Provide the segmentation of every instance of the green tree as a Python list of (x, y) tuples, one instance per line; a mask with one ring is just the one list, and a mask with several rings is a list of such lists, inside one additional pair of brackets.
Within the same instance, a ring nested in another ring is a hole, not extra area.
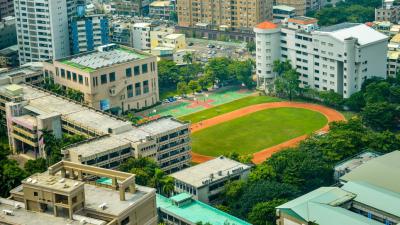
[(47, 169), (47, 163), (46, 159), (42, 158), (40, 158), (33, 160), (29, 160), (25, 163), (24, 168), (26, 172), (30, 175), (36, 173), (41, 173), (46, 171)]
[(362, 118), (364, 123), (374, 129), (379, 130), (387, 130), (385, 129), (393, 130), (397, 128), (399, 124), (400, 112), (399, 105), (389, 103), (385, 102), (380, 102), (376, 103), (368, 103), (361, 113)]
[(136, 180), (137, 184), (145, 186), (150, 186), (155, 187), (155, 182), (151, 179), (155, 176), (156, 170), (160, 168), (159, 167), (157, 163), (153, 160), (149, 158), (139, 158), (137, 159), (133, 158), (129, 158), (129, 159), (120, 165), (119, 170), (132, 173), (136, 175)]
[(228, 81), (231, 77), (228, 70), (228, 66), (232, 63), (232, 60), (225, 57), (218, 57), (212, 59), (208, 61), (208, 63), (205, 68), (205, 73), (206, 75), (213, 85), (216, 83), (221, 83), (228, 82)]
[(197, 91), (199, 91), (201, 89), (198, 81), (192, 80), (188, 83), (188, 88), (191, 90), (193, 94)]
[(345, 101), (345, 105), (349, 107), (351, 110), (359, 112), (363, 107), (365, 107), (365, 101), (363, 92), (360, 91), (353, 94), (346, 100)]
[(343, 96), (333, 91), (325, 91), (319, 93), (319, 96), (322, 100), (324, 104), (334, 107), (338, 107), (342, 105), (343, 105), (344, 101)]
[(250, 41), (246, 43), (246, 47), (249, 52), (254, 52), (256, 49), (256, 45), (254, 41)]
[(186, 83), (187, 82), (182, 81), (178, 83), (177, 86), (177, 91), (179, 95), (184, 96), (187, 94), (189, 89)]
[(297, 70), (291, 69), (289, 70), (284, 72), (283, 75), (276, 78), (274, 83), (275, 85), (275, 89), (278, 94), (282, 96), (287, 96), (291, 102), (294, 95), (298, 93), (300, 81), (299, 80), (299, 73), (295, 71)]
[(160, 60), (158, 63), (158, 69), (159, 85), (160, 89), (167, 89), (170, 87), (174, 87), (179, 81), (180, 74), (180, 70), (179, 68), (174, 61), (170, 60)]
[(9, 195), (9, 191), (14, 188), (21, 184), (21, 181), (25, 178), (26, 178), (28, 174), (22, 169), (18, 166), (18, 164), (15, 160), (11, 160), (5, 159), (0, 161), (0, 176), (1, 174), (0, 181), (1, 182), (0, 189), (0, 196), (4, 197), (8, 197)]
[(187, 65), (192, 64), (193, 60), (193, 55), (191, 53), (187, 52), (184, 56), (183, 54), (183, 63), (184, 61)]
[(168, 197), (170, 197), (174, 190), (175, 185), (174, 184), (174, 178), (169, 176), (165, 176), (162, 180), (161, 182), (162, 186), (162, 193)]
[(277, 217), (276, 216), (276, 207), (283, 204), (287, 202), (287, 200), (285, 199), (274, 199), (270, 201), (257, 203), (251, 210), (247, 217), (252, 224), (255, 225), (275, 225)]
[(289, 60), (282, 62), (279, 60), (275, 60), (273, 63), (273, 71), (277, 73), (278, 76), (280, 76), (284, 74), (287, 71), (291, 70), (292, 68), (291, 64)]

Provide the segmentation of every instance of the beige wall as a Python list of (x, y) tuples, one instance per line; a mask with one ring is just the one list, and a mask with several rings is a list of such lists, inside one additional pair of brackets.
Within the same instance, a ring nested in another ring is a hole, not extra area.
[[(54, 82), (72, 89), (78, 90), (84, 93), (84, 101), (89, 105), (97, 109), (100, 109), (100, 101), (104, 99), (108, 99), (110, 103), (110, 108), (119, 107), (125, 111), (131, 109), (138, 109), (152, 105), (159, 101), (158, 82), (158, 77), (156, 57), (147, 57), (147, 58), (99, 69), (93, 72), (86, 72), (79, 69), (56, 61), (52, 64), (46, 64), (43, 68), (53, 72)], [(128, 85), (132, 85), (134, 97), (128, 97), (127, 89)], [(136, 96), (135, 91), (136, 91), (135, 84), (140, 83), (141, 94)], [(130, 78), (126, 76), (126, 68), (131, 68), (132, 74)], [(107, 78), (107, 83), (101, 84), (101, 76), (105, 74)], [(147, 81), (149, 89), (148, 93), (144, 93), (144, 82)], [(139, 65), (140, 75), (134, 75), (134, 68)], [(115, 81), (110, 81), (110, 73), (115, 72)], [(147, 65), (147, 73), (143, 73), (143, 69), (142, 65)], [(64, 79), (61, 74), (61, 69), (66, 70)], [(71, 79), (68, 79), (67, 71), (71, 71)], [(110, 94), (111, 89), (115, 90), (115, 94)], [(76, 75), (76, 79), (74, 82), (73, 77), (74, 72)], [(60, 71), (56, 74), (56, 68)], [(78, 79), (81, 75), (82, 79)]]
[(179, 26), (189, 27), (194, 26), (198, 23), (205, 23), (216, 26), (226, 25), (232, 28), (238, 29), (247, 28), (251, 28), (263, 21), (268, 19), (272, 19), (272, 0), (246, 0), (248, 1), (236, 0), (229, 1), (221, 0), (187, 0), (185, 1), (178, 1), (177, 5), (177, 9), (179, 21)]

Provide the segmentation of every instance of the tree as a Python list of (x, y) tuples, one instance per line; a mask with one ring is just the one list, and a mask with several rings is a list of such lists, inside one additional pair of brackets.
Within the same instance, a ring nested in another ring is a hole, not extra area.
[(364, 123), (368, 126), (372, 127), (373, 129), (380, 130), (387, 130), (385, 129), (393, 130), (397, 128), (399, 124), (400, 112), (399, 105), (389, 103), (385, 102), (380, 102), (376, 103), (368, 103), (361, 113), (362, 118)]
[(193, 60), (193, 55), (191, 53), (187, 52), (184, 56), (183, 54), (183, 63), (184, 61), (187, 65), (192, 64)]
[(188, 88), (191, 90), (193, 94), (197, 91), (199, 91), (201, 89), (198, 81), (192, 80), (188, 83)]
[(36, 173), (41, 173), (46, 171), (47, 169), (47, 163), (46, 159), (42, 158), (40, 158), (33, 160), (29, 160), (25, 163), (24, 168), (26, 172), (30, 175)]
[(205, 71), (206, 75), (212, 83), (213, 85), (216, 83), (222, 83), (227, 82), (231, 78), (228, 70), (228, 66), (232, 63), (232, 60), (225, 57), (218, 57), (212, 59), (208, 61), (208, 63), (205, 68)]
[(257, 203), (251, 210), (247, 217), (252, 224), (255, 225), (275, 225), (276, 223), (276, 207), (283, 204), (287, 202), (287, 200), (285, 199), (274, 199), (270, 201)]
[(365, 101), (363, 92), (360, 91), (353, 94), (346, 100), (345, 101), (345, 105), (349, 107), (351, 109), (349, 110), (357, 111), (357, 112), (361, 110), (364, 106), (365, 108)]
[(179, 78), (180, 74), (179, 68), (174, 61), (170, 60), (160, 60), (158, 63), (157, 68), (158, 66), (159, 87), (162, 89), (168, 89), (175, 86), (179, 82)]
[(4, 197), (8, 197), (9, 195), (9, 191), (14, 188), (21, 184), (21, 181), (25, 178), (26, 178), (28, 174), (18, 166), (18, 163), (14, 160), (10, 160), (6, 159), (1, 161), (0, 166), (0, 183), (1, 181), (0, 190), (0, 196)]
[(254, 41), (250, 41), (246, 43), (246, 47), (249, 52), (254, 52), (256, 49), (256, 45)]
[(157, 163), (153, 160), (149, 158), (139, 158), (137, 159), (133, 158), (129, 158), (129, 159), (120, 165), (119, 170), (124, 172), (128, 172), (132, 173), (136, 175), (135, 179), (136, 179), (137, 184), (145, 186), (150, 186), (155, 187), (155, 183), (154, 180), (155, 179), (151, 180), (154, 176), (156, 172), (156, 169), (160, 169)]
[(240, 84), (244, 84), (247, 88), (252, 88), (256, 85), (255, 84), (254, 80), (252, 79), (254, 63), (252, 60), (247, 60), (245, 61), (235, 61), (228, 65), (228, 73), (231, 74), (231, 78), (237, 80)]
[(168, 197), (170, 197), (172, 192), (174, 191), (174, 186), (175, 188), (174, 182), (174, 178), (169, 176), (167, 176), (163, 179), (162, 180), (162, 193)]
[(284, 72), (282, 76), (277, 77), (275, 81), (275, 88), (277, 93), (281, 95), (289, 97), (290, 102), (292, 99), (294, 94), (298, 93), (300, 81), (299, 80), (299, 73), (297, 73), (295, 69), (291, 69), (289, 70)]
[(343, 96), (331, 90), (332, 91), (327, 91), (321, 92), (319, 93), (319, 97), (322, 99), (324, 104), (334, 107), (338, 107), (342, 105), (344, 101), (343, 98)]
[(278, 76), (280, 76), (286, 72), (287, 71), (291, 69), (292, 69), (292, 68), (291, 64), (289, 60), (287, 60), (283, 62), (282, 62), (279, 60), (275, 60), (273, 63), (273, 71), (277, 73)]
[(187, 82), (182, 81), (178, 83), (177, 86), (177, 91), (179, 95), (184, 96), (188, 93), (188, 89), (189, 89), (186, 83)]

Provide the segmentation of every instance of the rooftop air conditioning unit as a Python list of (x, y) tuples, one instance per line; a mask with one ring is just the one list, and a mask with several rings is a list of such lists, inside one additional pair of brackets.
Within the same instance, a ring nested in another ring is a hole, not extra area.
[(11, 210), (4, 209), (2, 212), (4, 212), (2, 213), (9, 216), (13, 216), (14, 214), (15, 213)]
[(103, 203), (99, 205), (99, 208), (103, 210), (105, 210), (107, 206), (107, 204), (105, 203)]

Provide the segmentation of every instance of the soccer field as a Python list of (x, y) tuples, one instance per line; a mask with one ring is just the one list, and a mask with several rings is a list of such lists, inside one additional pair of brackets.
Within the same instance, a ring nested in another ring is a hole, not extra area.
[(242, 155), (251, 154), (300, 136), (311, 133), (321, 128), (328, 123), (325, 116), (320, 113), (306, 109), (296, 108), (275, 108), (264, 110), (247, 115), (240, 118), (225, 122), (209, 128), (196, 132), (192, 134), (193, 148), (193, 152), (209, 156), (218, 156), (232, 152), (236, 152)]

